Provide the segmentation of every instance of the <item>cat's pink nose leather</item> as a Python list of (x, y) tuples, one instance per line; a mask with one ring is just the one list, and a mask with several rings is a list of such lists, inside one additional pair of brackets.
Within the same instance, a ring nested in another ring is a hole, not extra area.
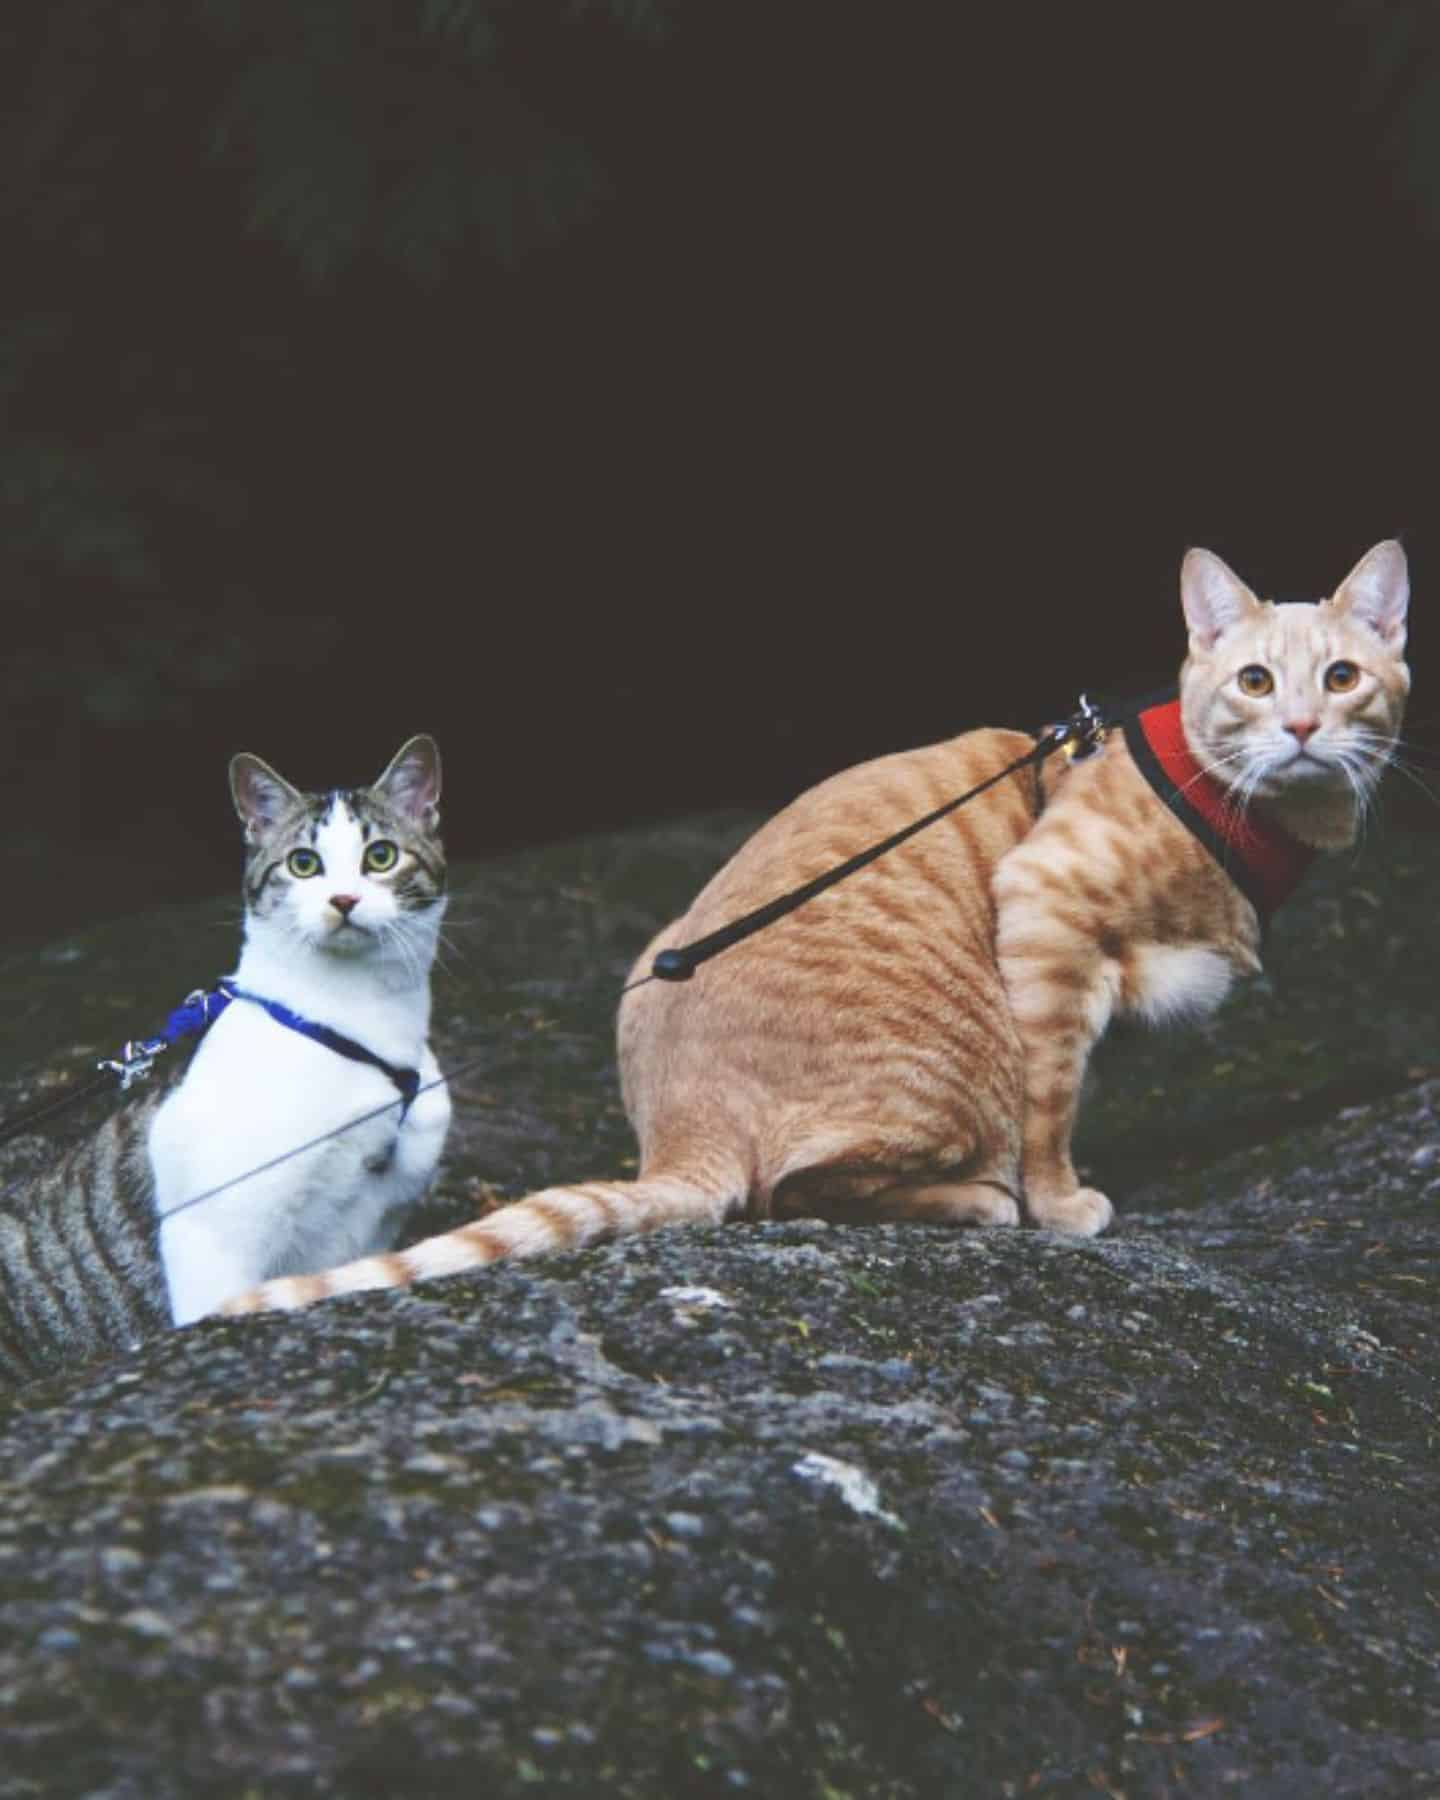
[(356, 895), (346, 894), (337, 894), (330, 897), (329, 904), (333, 907), (346, 919), (359, 903), (360, 897)]
[(1318, 728), (1318, 722), (1313, 720), (1285, 722), (1284, 729), (1296, 738), (1302, 747), (1307, 740)]

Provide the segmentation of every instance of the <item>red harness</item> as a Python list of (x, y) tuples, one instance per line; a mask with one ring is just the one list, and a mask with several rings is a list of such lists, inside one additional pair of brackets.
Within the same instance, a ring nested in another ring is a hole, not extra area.
[(1199, 766), (1185, 738), (1178, 698), (1149, 707), (1124, 723), (1124, 734), (1135, 763), (1160, 798), (1203, 845), (1257, 909), (1262, 926), (1295, 889), (1316, 853), (1256, 810), (1239, 810), (1223, 788)]

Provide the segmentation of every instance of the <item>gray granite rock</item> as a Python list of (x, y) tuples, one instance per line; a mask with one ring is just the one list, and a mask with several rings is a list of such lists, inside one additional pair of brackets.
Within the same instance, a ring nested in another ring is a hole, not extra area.
[[(1428, 920), (1440, 856), (1427, 839), (1400, 838), (1321, 874), (1277, 925), (1266, 977), (1197, 1035), (1118, 1041), (1101, 1059), (1084, 1154), (1123, 1207), (1116, 1235), (1083, 1245), (1043, 1235), (799, 1224), (675, 1232), (270, 1319), (202, 1324), (16, 1390), (0, 1403), (0, 1797), (615, 1795), (992, 1796), (1416, 1795), (1440, 1790), (1436, 1286), (1440, 1276), (1440, 1058)], [(425, 1228), (548, 1180), (620, 1170), (631, 1154), (609, 1063), (609, 1013), (629, 955), (739, 832), (700, 824), (550, 850), (473, 873), (456, 908), (457, 967), (440, 981), (439, 1037), (448, 1064), (480, 1060), (457, 1084), (457, 1137)], [(108, 926), (4, 975), (14, 999), (0, 1030), (4, 1108), (41, 1091), (79, 1050), (137, 1030), (215, 965), (214, 908)], [(22, 1139), (0, 1165), (17, 1182), (50, 1148)]]

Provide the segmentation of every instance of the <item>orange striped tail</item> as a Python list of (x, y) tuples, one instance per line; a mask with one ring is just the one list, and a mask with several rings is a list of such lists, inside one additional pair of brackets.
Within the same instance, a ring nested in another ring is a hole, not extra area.
[(423, 1240), (405, 1250), (377, 1254), (313, 1274), (279, 1277), (231, 1298), (219, 1310), (225, 1315), (296, 1309), (345, 1293), (406, 1286), (416, 1281), (460, 1272), (513, 1256), (535, 1256), (674, 1225), (720, 1223), (741, 1211), (747, 1190), (743, 1179), (720, 1180), (710, 1177), (652, 1175), (633, 1181), (596, 1182), (543, 1190), (458, 1229)]

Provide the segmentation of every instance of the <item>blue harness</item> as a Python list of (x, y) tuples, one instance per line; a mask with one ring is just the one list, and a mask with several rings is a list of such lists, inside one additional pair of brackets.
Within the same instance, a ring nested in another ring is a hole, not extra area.
[(127, 1042), (119, 1059), (100, 1066), (119, 1075), (122, 1092), (150, 1069), (156, 1057), (182, 1041), (201, 1038), (233, 1001), (244, 1001), (258, 1006), (279, 1024), (322, 1045), (349, 1060), (369, 1064), (384, 1073), (400, 1093), (402, 1123), (417, 1094), (420, 1078), (418, 1070), (393, 1065), (365, 1046), (322, 1023), (311, 1020), (280, 1003), (236, 986), (231, 977), (218, 980), (213, 990), (195, 990), (168, 1017), (158, 1036)]

